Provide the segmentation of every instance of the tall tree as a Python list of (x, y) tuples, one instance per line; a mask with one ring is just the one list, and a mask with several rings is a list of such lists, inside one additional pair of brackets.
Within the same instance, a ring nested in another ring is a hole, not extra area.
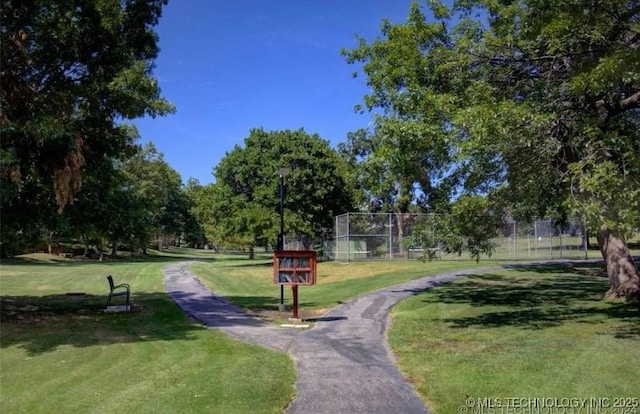
[[(143, 249), (152, 239), (157, 247), (167, 246), (174, 243), (180, 238), (190, 214), (188, 200), (182, 191), (180, 175), (166, 162), (162, 153), (158, 152), (154, 144), (149, 142), (142, 147), (138, 153), (127, 160), (120, 169), (123, 178), (119, 189), (129, 194), (130, 200), (137, 200), (136, 204), (140, 209), (140, 217), (136, 225), (139, 231), (133, 234)], [(146, 227), (140, 224), (146, 222)]]
[(352, 206), (352, 192), (346, 178), (346, 165), (338, 153), (316, 134), (308, 134), (304, 130), (266, 131), (262, 129), (252, 129), (243, 146), (237, 146), (224, 157), (215, 169), (216, 184), (214, 209), (217, 215), (218, 228), (227, 239), (232, 238), (249, 246), (262, 246), (275, 245), (279, 231), (279, 194), (280, 168), (287, 168), (288, 172), (283, 178), (285, 185), (284, 204), (286, 232), (315, 239), (331, 231), (334, 216), (350, 210)]
[(202, 186), (197, 179), (190, 177), (183, 187), (183, 193), (188, 201), (189, 209), (185, 224), (184, 235), (185, 240), (191, 247), (202, 248), (207, 242), (207, 229), (210, 218), (211, 203), (207, 201), (207, 188), (212, 185)]
[(452, 157), (444, 151), (433, 147), (434, 141), (426, 139), (420, 128), (420, 122), (410, 125), (406, 122), (392, 124), (386, 120), (381, 120), (372, 132), (362, 129), (348, 134), (347, 141), (338, 145), (338, 150), (347, 160), (354, 175), (354, 180), (357, 186), (363, 189), (361, 205), (369, 211), (381, 211), (402, 214), (409, 212), (413, 203), (425, 209), (436, 210), (442, 202), (448, 202), (449, 196), (453, 190), (450, 179), (443, 179)]
[(221, 212), (215, 206), (220, 204), (226, 198), (217, 191), (221, 188), (216, 183), (212, 183), (205, 185), (201, 185), (198, 180), (191, 178), (187, 182), (184, 190), (191, 203), (190, 211), (201, 228), (202, 233), (200, 236), (200, 245), (207, 243), (212, 243), (218, 245), (224, 241), (222, 237), (222, 231), (218, 230), (217, 225), (219, 224), (217, 220)]
[(74, 203), (83, 186), (83, 178), (88, 174), (108, 180), (110, 159), (124, 159), (133, 143), (133, 136), (122, 121), (145, 115), (156, 116), (172, 112), (173, 106), (161, 98), (157, 82), (151, 75), (154, 60), (158, 52), (156, 35), (152, 28), (157, 23), (166, 0), (36, 0), (32, 1), (2, 0), (0, 11), (0, 43), (2, 63), (0, 71), (0, 153), (2, 160), (0, 167), (3, 247), (16, 233), (32, 234), (41, 226), (55, 221), (54, 214)]
[[(355, 174), (356, 185), (362, 189), (364, 199), (361, 205), (368, 206), (367, 210), (372, 212), (381, 211), (394, 213), (399, 239), (404, 239), (406, 222), (410, 217), (410, 212), (417, 209), (432, 212), (441, 212), (447, 204), (456, 184), (455, 176), (446, 176), (453, 158), (441, 141), (428, 138), (429, 134), (427, 124), (406, 118), (394, 123), (392, 119), (378, 118), (373, 131), (361, 130), (348, 134), (348, 142), (339, 144), (339, 150), (346, 158)], [(405, 244), (400, 242), (401, 249)]]
[(369, 110), (382, 109), (381, 124), (425, 125), (415, 139), (434, 141), (453, 155), (447, 174), (459, 174), (465, 192), (486, 194), (528, 214), (544, 215), (550, 212), (563, 216), (573, 213), (583, 216), (591, 229), (597, 232), (610, 283), (608, 297), (640, 298), (640, 274), (624, 240), (640, 222), (640, 56), (640, 4), (633, 0), (594, 2), (589, 0), (459, 1), (453, 9), (436, 0), (428, 2), (429, 20), (418, 3), (412, 4), (406, 24), (382, 23), (382, 37), (370, 43), (361, 38), (358, 47), (344, 52), (349, 63), (361, 63), (372, 93), (364, 97)]

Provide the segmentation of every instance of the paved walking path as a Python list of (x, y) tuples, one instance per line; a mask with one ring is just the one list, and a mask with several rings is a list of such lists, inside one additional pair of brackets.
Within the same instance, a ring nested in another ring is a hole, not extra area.
[(411, 385), (406, 382), (396, 366), (393, 355), (388, 346), (385, 333), (389, 320), (390, 309), (402, 299), (432, 287), (472, 273), (477, 273), (480, 269), (470, 269), (426, 277), (367, 294), (335, 307), (322, 317), (317, 319), (314, 327), (304, 331), (276, 326), (246, 313), (243, 309), (216, 295), (203, 285), (188, 269), (190, 261), (164, 267), (165, 288), (170, 296), (185, 313), (209, 327), (219, 329), (234, 337), (253, 343), (289, 353), (295, 362), (298, 378), (296, 385), (297, 395), (287, 410), (290, 414), (379, 413), (429, 413)]

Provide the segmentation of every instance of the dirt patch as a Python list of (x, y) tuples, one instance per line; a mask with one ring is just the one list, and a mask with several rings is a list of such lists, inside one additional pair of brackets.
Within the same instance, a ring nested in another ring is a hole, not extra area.
[(19, 297), (0, 297), (0, 321), (5, 322), (37, 323), (49, 320), (55, 320), (62, 316), (68, 316), (81, 318), (85, 318), (89, 316), (100, 314), (104, 307), (103, 302), (101, 297), (80, 292), (71, 292), (69, 293), (54, 295), (50, 295), (43, 298), (29, 298), (29, 300)]

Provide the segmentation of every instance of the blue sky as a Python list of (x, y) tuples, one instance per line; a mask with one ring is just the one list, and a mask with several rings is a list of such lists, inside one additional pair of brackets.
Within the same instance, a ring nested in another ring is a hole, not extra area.
[(161, 50), (153, 73), (159, 81), (163, 96), (177, 106), (176, 114), (154, 119), (148, 118), (134, 121), (141, 135), (141, 143), (152, 141), (171, 166), (182, 175), (183, 182), (192, 177), (205, 184), (215, 181), (212, 172), (222, 158), (237, 145), (242, 145), (251, 128), (262, 127), (266, 130), (303, 129), (310, 133), (317, 133), (335, 148), (337, 143), (345, 141), (347, 133), (367, 126), (371, 116), (354, 113), (353, 106), (361, 102), (366, 89), (364, 76), (355, 79), (350, 75), (358, 68), (347, 64), (339, 50), (356, 46), (356, 34), (371, 40), (378, 36), (381, 20), (387, 18), (394, 22), (404, 22), (409, 12), (410, 0), (170, 0), (156, 29)]

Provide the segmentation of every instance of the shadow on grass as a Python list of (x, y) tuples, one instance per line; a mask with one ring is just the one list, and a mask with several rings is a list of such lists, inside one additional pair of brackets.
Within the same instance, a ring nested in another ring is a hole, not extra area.
[(31, 266), (42, 266), (71, 267), (93, 265), (101, 265), (117, 263), (119, 264), (134, 263), (168, 263), (191, 261), (212, 262), (216, 261), (216, 258), (207, 258), (195, 256), (191, 257), (187, 256), (181, 256), (159, 255), (152, 254), (144, 256), (118, 256), (114, 258), (106, 255), (103, 261), (96, 259), (80, 257), (76, 257), (71, 259), (64, 259), (53, 256), (46, 258), (42, 256), (33, 257), (33, 256), (18, 257), (2, 260), (2, 266), (11, 266), (13, 265), (22, 266), (26, 265)]
[(132, 297), (133, 311), (118, 313), (104, 313), (106, 296), (77, 293), (44, 296), (0, 296), (0, 320), (2, 324), (1, 348), (16, 346), (23, 348), (32, 355), (53, 351), (60, 346), (68, 346), (81, 347), (127, 343), (142, 341), (193, 340), (194, 333), (205, 328), (187, 318), (164, 293), (139, 293)]
[[(264, 309), (267, 310), (277, 310), (280, 302), (280, 297), (252, 296), (230, 296), (225, 298), (243, 308), (254, 310)], [(304, 297), (300, 297), (299, 306), (301, 308), (320, 306), (315, 302), (303, 301)], [(285, 300), (286, 305), (291, 305), (291, 298), (287, 297)]]
[(21, 265), (72, 266), (92, 264), (123, 263), (167, 263), (192, 260), (205, 262), (246, 261), (246, 265), (253, 265), (255, 261), (272, 260), (271, 254), (257, 253), (254, 259), (249, 259), (248, 253), (228, 254), (230, 253), (215, 253), (211, 250), (207, 250), (183, 248), (174, 247), (167, 250), (148, 250), (146, 254), (131, 254), (127, 252), (119, 251), (116, 256), (106, 253), (102, 256), (104, 260), (99, 260), (96, 254), (91, 257), (75, 256), (72, 258), (64, 258), (56, 255), (52, 255), (44, 253), (35, 253), (18, 256), (8, 259), (3, 259), (2, 265)]
[(333, 317), (321, 317), (309, 318), (305, 318), (305, 321), (312, 322), (330, 322), (343, 320), (347, 320), (349, 318), (345, 316), (335, 316)]
[(604, 265), (602, 259), (590, 259), (592, 260), (570, 261), (563, 261), (559, 260), (533, 264), (527, 263), (517, 264), (507, 264), (502, 267), (512, 270), (527, 272), (533, 272), (543, 274), (568, 273), (574, 273), (578, 275), (599, 276), (606, 278), (606, 274), (604, 270)]
[(523, 273), (508, 276), (496, 274), (474, 275), (457, 283), (441, 286), (426, 295), (424, 301), (428, 303), (467, 304), (477, 309), (472, 316), (445, 319), (451, 326), (459, 328), (478, 327), (492, 328), (506, 326), (516, 326), (525, 329), (542, 329), (561, 325), (568, 322), (591, 324), (597, 324), (606, 320), (615, 324), (616, 328), (608, 333), (614, 336), (640, 340), (640, 307), (638, 303), (611, 302), (603, 300), (603, 296), (608, 288), (608, 280), (603, 276), (602, 267), (595, 263), (579, 264), (557, 264), (510, 266), (511, 270), (521, 271)]
[(252, 309), (264, 309), (277, 308), (279, 302), (279, 298), (274, 297), (262, 296), (227, 296), (226, 299), (235, 304), (243, 308)]

